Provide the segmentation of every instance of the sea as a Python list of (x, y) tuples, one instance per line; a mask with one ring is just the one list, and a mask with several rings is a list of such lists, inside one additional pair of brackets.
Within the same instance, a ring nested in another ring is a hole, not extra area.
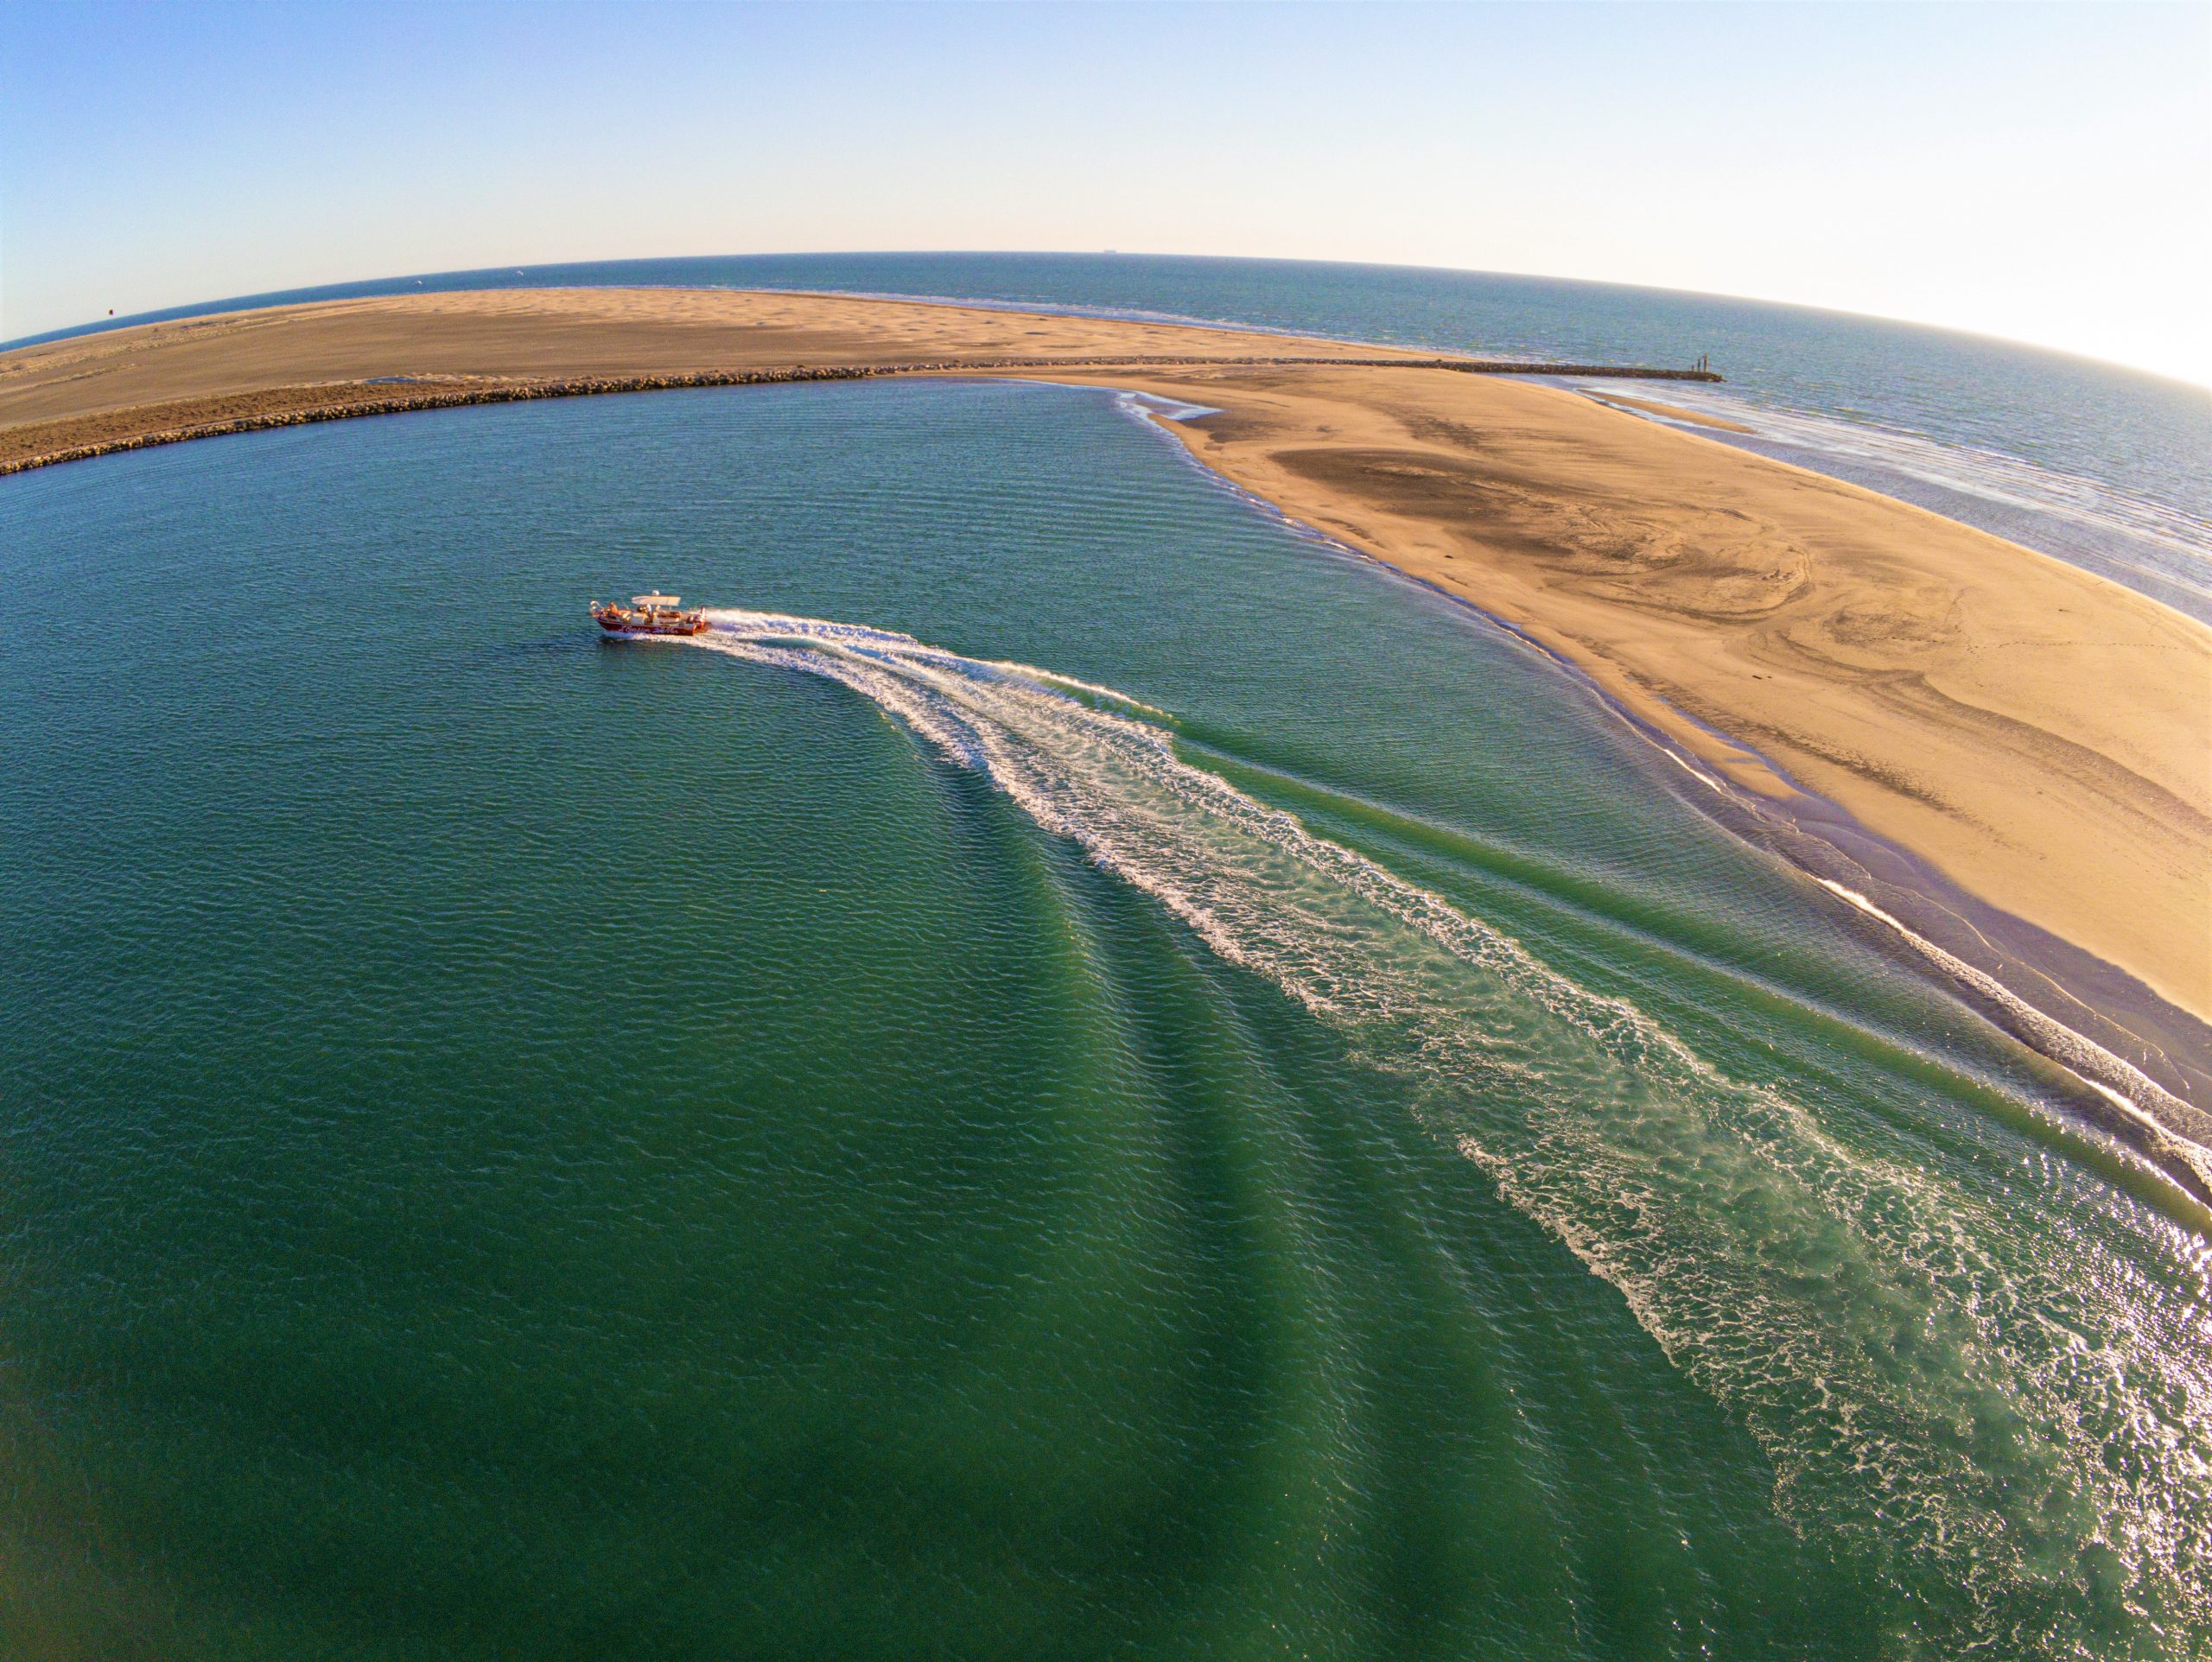
[[(1478, 613), (1300, 529), (1202, 470), (1124, 394), (976, 379), (727, 389), (422, 412), (132, 452), (0, 479), (0, 565), (22, 601), (0, 671), (0, 1656), (194, 1658), (2196, 1659), (2212, 1652), (2212, 1214), (2079, 1112), (2080, 1081), (1954, 996), (1880, 924), (1705, 811), (1694, 781), (1569, 671)], [(2208, 501), (2203, 392), (1998, 343), (1732, 301), (1428, 271), (1098, 257), (892, 257), (636, 263), (421, 281), (734, 282), (1152, 314), (1560, 360), (1715, 361), (1726, 385), (1665, 396), (1753, 428), (1739, 441), (1938, 506), (2203, 615)], [(711, 609), (696, 641), (601, 642), (584, 605), (657, 585)]]

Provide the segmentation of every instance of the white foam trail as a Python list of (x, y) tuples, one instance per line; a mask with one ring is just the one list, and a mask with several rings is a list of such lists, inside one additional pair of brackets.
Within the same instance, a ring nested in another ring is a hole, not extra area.
[[(1819, 877), (1815, 880), (1854, 909), (1883, 923), (1950, 977), (2003, 1009), (2041, 1041), (2038, 1047), (2140, 1124), (2166, 1140), (2177, 1132), (2201, 1149), (2212, 1145), (2212, 1118), (2167, 1090), (2126, 1059), (2055, 1021), (2009, 991), (2001, 982), (1923, 936), (1862, 894), (1833, 880)], [(2191, 1160), (2212, 1183), (2212, 1168), (2200, 1158)], [(2189, 1158), (2188, 1149), (2176, 1151)]]
[(1188, 422), (1222, 413), (1218, 407), (1211, 407), (1147, 392), (1122, 390), (1116, 392), (1116, 402), (1125, 412), (1143, 418), (1153, 416), (1176, 422)]
[[(1946, 1637), (2022, 1657), (2094, 1654), (2096, 1623), (2143, 1614), (2174, 1633), (2212, 1632), (2212, 1378), (2205, 1268), (2186, 1236), (2056, 1163), (2022, 1179), (1968, 1136), (1961, 1153), (1873, 1125), (1854, 1101), (1801, 1101), (1725, 1078), (1630, 1003), (1579, 986), (1491, 926), (1180, 759), (1158, 727), (1065, 695), (1047, 671), (965, 658), (890, 631), (769, 613), (716, 610), (697, 646), (836, 680), (893, 714), (951, 762), (982, 771), (1034, 820), (1166, 906), (1224, 959), (1256, 972), (1346, 1035), (1357, 1056), (1396, 1079), (1426, 1124), (1487, 1171), (1503, 1194), (1619, 1290), (1643, 1328), (1757, 1436), (1772, 1461), (1784, 1509), (1889, 1576), (1962, 1588), (1973, 1606), (1967, 1631)], [(1985, 1163), (1971, 1184), (1946, 1174), (1969, 1159)], [(1109, 688), (1091, 695), (1141, 707)]]

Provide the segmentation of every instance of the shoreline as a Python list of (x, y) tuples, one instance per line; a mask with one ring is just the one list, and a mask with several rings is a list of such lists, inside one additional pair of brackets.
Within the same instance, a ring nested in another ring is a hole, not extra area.
[[(1970, 894), (1911, 850), (1861, 825), (1847, 810), (1776, 771), (1792, 788), (1787, 797), (1746, 790), (1708, 767), (1670, 733), (1612, 694), (1582, 665), (1482, 605), (1308, 524), (1206, 464), (1175, 424), (1205, 418), (1161, 412), (1122, 389), (1132, 415), (1173, 442), (1182, 457), (1214, 483), (1338, 555), (1377, 568), (1510, 637), (1585, 689), (1607, 713), (1705, 788), (1681, 797), (1731, 835), (1780, 860), (1852, 912), (1886, 955), (1996, 1026), (2061, 1071), (2074, 1122), (2056, 1127), (2065, 1135), (2103, 1139), (2177, 1187), (2212, 1218), (2212, 1114), (2199, 1105), (2212, 1101), (2212, 1028), (2114, 966)], [(1739, 742), (1715, 733), (1714, 740), (1736, 748)]]
[[(189, 439), (377, 414), (639, 390), (935, 375), (1062, 381), (1181, 404), (1146, 418), (1212, 477), (1305, 530), (1472, 610), (1558, 663), (1700, 783), (1700, 809), (1830, 889), (1889, 948), (2087, 1084), (2088, 1118), (2145, 1112), (2199, 1144), (2212, 1091), (2212, 975), (2183, 936), (2206, 898), (2202, 713), (2184, 695), (2212, 682), (2212, 631), (2078, 568), (1870, 492), (1613, 408), (1609, 399), (1525, 381), (1555, 366), (1459, 359), (1350, 343), (992, 308), (735, 290), (486, 290), (334, 301), (136, 327), (0, 354), (0, 473)], [(2173, 1164), (2118, 1123), (2104, 1128), (2180, 1181)], [(2212, 1166), (2183, 1160), (2202, 1201)], [(2068, 1062), (2066, 1034), (2098, 1047)]]
[[(1211, 420), (1171, 428), (1202, 462), (1292, 518), (1503, 621), (1587, 678), (1626, 714), (1770, 809), (1820, 797), (1983, 906), (2016, 917), (2142, 986), (2152, 1002), (2183, 1016), (2196, 1074), (2212, 1075), (2212, 984), (2206, 980), (2212, 909), (2212, 630), (2092, 573), (1873, 492), (1548, 387), (1526, 386), (1549, 423), (1567, 402), (1632, 428), (1637, 488), (1663, 492), (1693, 466), (1714, 477), (1707, 534), (1726, 538), (1750, 516), (1722, 495), (1758, 479), (1780, 507), (1851, 515), (1862, 576), (1823, 606), (1817, 547), (1797, 571), (1763, 572), (1765, 526), (1732, 570), (1688, 542), (1693, 592), (1682, 603), (1649, 598), (1649, 583), (1668, 579), (1682, 517), (1641, 496), (1622, 503), (1620, 517), (1662, 547), (1658, 561), (1621, 560), (1614, 523), (1586, 535), (1587, 498), (1561, 493), (1555, 468), (1540, 500), (1526, 479), (1427, 444), (1368, 447), (1368, 433), (1337, 435), (1338, 447), (1356, 449), (1364, 479), (1313, 478), (1310, 451), (1275, 448), (1281, 433), (1320, 419), (1300, 409), (1267, 429)], [(1978, 842), (2105, 932), (2080, 935), (1953, 864)], [(1226, 387), (1187, 376), (1137, 382), (1132, 389), (1193, 403), (1227, 403)], [(1783, 592), (1733, 609), (1724, 589), (1748, 564)], [(2134, 850), (2170, 863), (2157, 907), (2128, 867)], [(1403, 516), (1368, 517), (1398, 476), (1413, 476), (1417, 499)], [(2054, 774), (2069, 775), (2063, 815), (2077, 822), (2107, 811), (2096, 838), (2065, 841)], [(2136, 950), (2163, 936), (2182, 985), (2145, 973)], [(1395, 399), (1371, 425), (1401, 434), (1425, 420)], [(1948, 655), (1968, 671), (1967, 687), (1944, 686), (1928, 663)], [(1343, 377), (1320, 371), (1332, 422), (1347, 411)], [(2139, 772), (2145, 737), (2167, 745), (2159, 775)], [(1941, 542), (1950, 569), (1929, 573), (1912, 554)], [(1883, 726), (1920, 750), (1869, 750)], [(1464, 523), (1468, 513), (1519, 517), (1503, 529)], [(1777, 696), (1741, 683), (1796, 679), (1799, 685)], [(1576, 565), (1554, 557), (1557, 543), (1590, 549)], [(1131, 387), (1130, 381), (1077, 375), (1069, 380)], [(2114, 934), (2122, 907), (2142, 922)], [(1697, 485), (1675, 493), (1701, 513)], [(1726, 669), (1738, 686), (1719, 688), (1711, 672)], [(1676, 639), (1648, 644), (1667, 625)]]

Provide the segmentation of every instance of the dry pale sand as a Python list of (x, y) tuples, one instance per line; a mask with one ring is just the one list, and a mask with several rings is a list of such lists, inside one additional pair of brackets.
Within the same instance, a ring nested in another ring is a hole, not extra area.
[[(2102, 579), (1934, 515), (1545, 386), (1428, 369), (1253, 364), (1116, 369), (1093, 365), (1009, 372), (1144, 390), (1219, 408), (1222, 414), (1173, 428), (1207, 465), (1313, 525), (1504, 618), (1580, 665), (1623, 702), (1753, 790), (1783, 796), (1796, 781), (1923, 858), (1970, 893), (2086, 949), (2199, 1018), (2212, 1018), (2212, 631)], [(366, 378), (409, 376), (461, 387), (506, 378), (1048, 358), (1385, 356), (1379, 349), (1168, 326), (827, 297), (672, 290), (512, 291), (341, 301), (154, 326), (0, 354), (0, 454), (35, 453), (69, 432), (189, 428), (194, 409), (306, 407), (366, 396)]]

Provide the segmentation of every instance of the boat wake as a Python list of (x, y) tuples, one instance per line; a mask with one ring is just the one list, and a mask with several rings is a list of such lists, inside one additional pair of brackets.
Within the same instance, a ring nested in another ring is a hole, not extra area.
[(1725, 1076), (1630, 1003), (1581, 987), (1492, 927), (1183, 760), (1138, 701), (1029, 666), (970, 659), (887, 631), (778, 614), (711, 609), (700, 648), (836, 681), (893, 714), (950, 762), (983, 773), (1032, 819), (1167, 908), (1219, 956), (1263, 977), (1343, 1034), (1357, 1057), (1396, 1079), (1425, 1123), (1616, 1289), (1665, 1352), (1751, 1431), (1772, 1461), (1780, 1507), (1802, 1526), (1897, 1584), (1964, 1588), (1974, 1631), (1913, 1640), (2025, 1657), (2131, 1653), (2212, 1631), (2212, 1353), (2202, 1329), (2212, 1297), (2212, 1256), (2180, 1228), (2146, 1222), (2126, 1233), (2094, 1208), (2052, 1203), (2064, 1186), (1948, 1181), (1938, 1154), (1924, 1164), (1866, 1151), (1834, 1129), (1849, 1104), (1792, 1097)]

